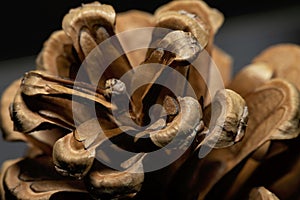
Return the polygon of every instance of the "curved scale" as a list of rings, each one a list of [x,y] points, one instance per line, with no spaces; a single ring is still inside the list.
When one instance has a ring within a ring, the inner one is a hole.
[[[2,171],[3,175],[2,179],[4,188],[4,195],[6,199],[54,199],[52,200],[59,199],[54,197],[60,196],[58,193],[64,192],[68,194],[63,199],[73,199],[74,195],[78,195],[86,198],[87,199],[92,199],[88,194],[82,181],[71,179],[67,179],[57,174],[52,166],[51,158],[47,156],[40,156],[35,158],[28,158],[22,159],[10,164],[6,167],[5,171]]]

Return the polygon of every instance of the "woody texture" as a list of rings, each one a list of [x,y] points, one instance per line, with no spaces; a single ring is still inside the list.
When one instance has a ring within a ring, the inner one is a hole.
[[[221,199],[244,199],[255,200],[300,199],[300,175],[299,123],[300,115],[300,81],[300,46],[293,44],[279,44],[268,48],[258,55],[234,77],[230,77],[233,58],[214,44],[214,37],[224,21],[223,14],[200,0],[177,0],[161,6],[152,14],[136,10],[117,14],[112,6],[94,2],[70,9],[62,21],[62,29],[51,33],[36,59],[36,69],[23,74],[7,88],[1,99],[1,127],[4,141],[23,141],[29,146],[23,157],[6,161],[1,168],[0,192],[2,200],[39,200],[148,199],[180,199],[184,200]],[[152,30],[149,47],[127,52],[131,45],[139,45],[146,37],[142,34],[137,34],[125,40],[118,34],[141,29]],[[214,94],[210,91],[216,84],[212,64],[221,76],[222,83]],[[176,90],[176,95],[171,89],[155,83],[171,83]],[[182,84],[173,76],[175,72],[185,79],[186,84]],[[159,163],[168,163],[161,168],[149,169]],[[103,63],[109,58],[116,58],[105,67]],[[156,155],[153,163],[153,152],[161,152]],[[147,82],[136,88],[135,84]],[[122,152],[132,152],[123,156]],[[141,73],[138,66],[144,67]]]

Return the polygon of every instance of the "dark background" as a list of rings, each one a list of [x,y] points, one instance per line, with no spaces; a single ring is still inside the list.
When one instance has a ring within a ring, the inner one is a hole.
[[[234,60],[233,74],[250,62],[252,58],[270,45],[287,42],[300,44],[300,1],[296,0],[254,0],[248,1],[218,0],[206,0],[208,4],[218,9],[224,13],[226,21],[219,31],[215,39],[215,43],[231,55]],[[36,55],[42,47],[43,43],[53,31],[61,29],[61,21],[70,8],[77,7],[82,3],[94,2],[77,0],[67,1],[50,0],[34,1],[9,1],[1,2],[0,7],[0,24],[1,28],[0,35],[1,40],[0,47],[0,94],[14,80],[22,76],[27,71],[34,69],[34,62]],[[115,1],[103,0],[102,3],[114,5],[115,11],[120,12],[132,9],[139,9],[152,12],[158,7],[169,1],[163,0],[117,0]],[[8,143],[0,139],[0,164],[5,160],[15,158],[23,154],[25,147],[24,143]]]

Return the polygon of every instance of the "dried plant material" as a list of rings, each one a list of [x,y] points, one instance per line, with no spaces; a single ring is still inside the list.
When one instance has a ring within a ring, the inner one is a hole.
[[[22,93],[28,96],[41,95],[41,94],[46,95],[68,95],[72,96],[73,95],[91,100],[96,102],[108,108],[113,109],[113,105],[109,103],[105,100],[103,90],[97,88],[91,85],[84,83],[76,83],[75,88],[73,86],[75,83],[72,81],[49,75],[40,71],[32,71],[27,73],[24,77],[21,85]],[[99,93],[95,93],[96,90]],[[69,88],[73,87],[74,89]]]
[[[245,162],[245,163],[242,168],[239,172],[232,184],[232,187],[227,191],[225,196],[224,199],[230,199],[234,198],[239,194],[246,191],[249,187],[253,187],[253,184],[251,180],[252,179],[256,177],[256,173],[260,170],[261,166],[264,163],[268,163],[269,160],[278,155],[285,153],[289,150],[288,146],[282,141],[275,141],[277,142],[268,141],[254,151],[251,155]],[[275,172],[271,172],[275,174],[277,173]]]
[[[2,116],[6,116],[10,118],[9,114],[14,122],[11,124],[11,128],[3,131],[4,135],[7,140],[20,140],[25,141],[29,144],[33,145],[43,150],[46,154],[51,154],[51,150],[50,146],[52,146],[56,140],[64,134],[64,129],[57,126],[52,122],[48,120],[29,110],[22,98],[19,89],[13,101],[11,106],[9,108],[11,109],[2,113]],[[53,127],[48,129],[42,128],[47,125],[53,125]],[[16,81],[12,86],[16,84],[20,85],[20,81]],[[2,127],[6,127],[3,123]],[[6,100],[3,97],[2,100]]]
[[[151,64],[153,63],[160,64],[160,67],[152,67],[149,65],[147,72],[143,72],[144,75],[142,80],[138,75],[134,77],[131,83],[133,85],[141,85],[140,82],[151,83],[136,90],[132,97],[133,107],[133,111],[135,114],[136,121],[139,125],[143,121],[145,116],[143,114],[150,108],[144,106],[145,102],[150,102],[148,106],[152,103],[156,103],[156,99],[152,97],[157,93],[162,93],[158,96],[164,96],[164,92],[161,92],[162,88],[154,89],[153,88],[158,79],[166,75],[163,73],[169,64],[170,65],[174,62],[181,62],[188,61],[192,62],[203,49],[196,40],[194,36],[188,33],[181,31],[172,31],[166,35],[158,42],[156,49],[152,51],[143,64]],[[180,84],[179,88],[177,88],[177,91],[182,91],[178,93],[184,95],[185,85],[182,81],[176,84]],[[170,74],[171,79],[176,83],[176,81],[172,78],[172,74]],[[183,76],[187,76],[186,74]]]
[[[255,172],[260,165],[260,162],[256,160],[251,157],[246,162],[243,167],[239,172],[231,187],[226,191],[226,195],[224,195],[224,199],[231,199],[244,188],[247,182]],[[271,143],[269,142],[265,143],[269,145]],[[262,146],[266,146],[268,145],[264,145]]]
[[[211,45],[210,41],[214,34],[211,34],[209,24],[205,23],[204,19],[198,16],[194,13],[190,13],[189,9],[183,10],[177,10],[168,9],[168,6],[166,4],[165,12],[156,12],[155,16],[156,18],[156,26],[171,29],[178,30],[182,30],[187,32],[191,32],[195,37],[199,43],[201,47],[205,49],[208,53],[211,53]],[[198,56],[202,59],[197,59],[193,65],[202,66],[200,71],[190,64],[193,63],[190,61],[184,65],[175,67],[174,68],[187,78],[193,89],[193,90],[197,96],[197,99],[206,98],[207,89],[205,84],[208,80],[210,60],[209,62],[209,56],[205,54]],[[188,93],[187,93],[187,95],[193,95]],[[159,37],[158,35],[153,38]]]
[[[62,137],[66,133],[66,129],[70,129],[74,128],[72,105],[77,107],[77,111],[81,113],[80,118],[76,119],[78,123],[91,118],[92,108],[86,105],[81,102],[77,102],[71,98],[72,94],[77,94],[82,98],[93,100],[98,97],[90,95],[94,94],[93,87],[87,84],[83,84],[77,87],[78,91],[77,93],[69,88],[73,85],[72,81],[56,77],[40,72],[29,72],[24,78],[21,85],[21,89],[17,94],[11,107],[12,119],[15,120],[15,129],[24,133],[30,133],[30,135],[26,135],[27,140],[31,141],[47,152],[51,152],[48,147],[46,148],[44,144],[52,146],[58,138]],[[110,107],[104,99],[103,95],[99,95],[99,102],[103,102]],[[64,98],[68,94],[70,98]],[[54,95],[62,95],[60,97]]]
[[[103,131],[99,125],[99,123],[98,119],[93,118],[89,120],[88,120],[83,123],[80,124],[74,132],[74,136],[76,140],[83,143],[85,148],[90,148],[93,143],[97,140],[101,140],[100,141],[111,138],[105,135],[104,135]],[[120,134],[122,131],[118,133]]]
[[[121,33],[125,31],[129,31],[134,30],[139,28],[152,27],[154,26],[154,17],[149,13],[137,10],[130,10],[122,13],[118,13],[116,19],[116,31],[117,33]],[[137,34],[133,37],[126,37],[126,40],[122,41],[123,40],[119,38],[122,46],[124,50],[124,52],[128,52],[126,54],[132,66],[135,67],[139,65],[145,60],[145,56],[147,51],[147,49],[140,49],[129,52],[127,49],[134,49],[130,47],[138,47],[140,43],[145,43],[146,38],[144,34]],[[142,29],[139,30],[142,31]]]
[[[214,46],[212,50],[212,56],[211,54],[212,59],[219,71],[221,75],[225,86],[226,86],[230,83],[231,79],[232,64],[233,60],[232,57],[218,47],[216,46]],[[215,78],[211,77],[210,80],[212,80]],[[242,95],[240,92],[239,94],[242,96]]]
[[[62,26],[67,35],[72,39],[75,48],[81,60],[83,60],[92,49],[98,44],[113,34],[113,25],[115,22],[115,12],[113,8],[109,5],[102,5],[97,2],[87,4],[83,4],[82,7],[70,10],[69,14],[64,17]],[[94,35],[94,39],[91,35]],[[85,39],[87,41],[81,41]]]
[[[250,121],[247,131],[253,132],[257,132],[261,131],[265,128],[270,128],[275,129],[274,132],[268,132],[269,137],[265,138],[270,140],[277,139],[275,140],[289,139],[296,138],[299,134],[299,93],[297,89],[290,83],[280,79],[274,79],[256,90],[254,93],[250,95],[245,98],[249,108],[249,113],[251,109],[259,109],[259,114],[253,115],[252,119],[252,123],[256,125],[262,124],[262,119],[267,121],[271,120],[274,125],[275,125],[276,129],[272,126],[268,127],[258,127],[253,125],[252,124],[250,128]],[[257,107],[256,102],[261,105],[265,105],[263,109]],[[268,98],[265,98],[265,95],[268,95]],[[253,110],[252,113],[255,113],[256,110]],[[262,103],[266,101],[269,103]],[[259,142],[262,144],[263,140]],[[268,113],[272,113],[271,115]],[[277,122],[276,124],[275,119]]]
[[[155,16],[155,23],[157,27],[167,28],[168,29],[181,30],[186,32],[190,32],[197,40],[200,46],[201,50],[207,47],[209,39],[209,33],[207,25],[202,21],[196,15],[190,14],[186,11],[176,12],[178,11],[166,11],[168,12],[157,13]],[[176,66],[176,64],[174,68],[187,78],[199,100],[205,94],[206,90],[205,85],[205,79],[208,73],[207,69],[209,68],[204,57],[205,62],[202,64],[203,73],[199,74],[200,72],[190,65],[194,60],[187,60],[187,63],[180,66]],[[155,38],[160,36],[154,36]],[[177,81],[172,81],[175,82]]]
[[[246,97],[246,101],[250,115],[249,116],[248,124],[244,138],[238,143],[228,148],[212,150],[204,159],[199,160],[196,155],[186,162],[186,166],[182,168],[179,174],[183,171],[191,171],[191,174],[179,175],[179,181],[183,184],[187,184],[187,188],[178,189],[178,196],[184,190],[194,191],[196,193],[191,193],[187,199],[192,199],[199,194],[198,199],[204,199],[205,197],[212,188],[218,182],[235,167],[239,164],[256,150],[270,140],[282,140],[296,138],[299,134],[299,92],[293,85],[283,80],[274,79],[262,86]],[[194,177],[192,184],[190,181],[191,177]]]
[[[245,162],[245,163],[232,183],[232,187],[228,189],[228,190],[224,196],[224,199],[230,199],[234,198],[238,195],[247,191],[249,187],[253,187],[255,184],[252,183],[251,179],[255,178],[258,171],[260,171],[261,165],[263,165],[263,163],[268,163],[269,160],[276,156],[287,152],[288,151],[288,147],[289,146],[285,145],[283,141],[275,141],[277,142],[268,141],[254,151],[251,155]],[[272,171],[271,173],[277,173]],[[267,179],[266,182],[268,182]],[[274,175],[269,175],[272,176]]]
[[[14,129],[13,121],[11,120],[9,108],[14,99],[21,82],[21,80],[16,80],[8,87],[2,95],[1,102],[1,118],[0,116],[1,124],[1,129],[3,134],[3,138],[8,141],[26,141],[26,137],[21,133],[15,130]]]
[[[270,47],[262,52],[261,54],[254,58],[253,62],[255,63],[260,62],[267,64],[269,66],[273,69],[273,77],[276,78],[281,78],[287,80],[292,83],[299,89],[300,89],[299,79],[298,76],[299,72],[300,52],[300,47],[299,45],[291,44],[278,44],[280,45],[275,45]]]
[[[300,158],[300,152],[298,151],[298,144],[296,143],[296,151],[298,152],[295,152],[292,158],[293,160],[294,158],[295,162],[286,174],[285,174],[269,186],[270,190],[275,192],[277,196],[281,198],[282,199],[299,199],[300,195],[299,193],[300,181]]]
[[[262,187],[258,187],[260,188],[256,188],[252,189],[249,195],[249,200],[279,200],[279,198],[274,194],[269,191],[266,188]]]
[[[202,114],[200,106],[198,102],[194,98],[188,97],[178,98],[178,103],[180,107],[180,111],[178,115],[173,119],[173,121],[166,125],[166,127],[157,131],[143,133],[139,133],[137,137],[141,135],[149,134],[151,139],[153,143],[159,147],[163,147],[172,142],[174,147],[181,149],[186,149],[189,144],[199,130],[200,122],[202,118]]]
[[[107,140],[108,140],[125,132],[130,131],[136,131],[136,128],[128,125],[126,126],[119,122],[119,126],[117,123],[118,123],[112,116],[110,121],[104,118],[93,118],[82,123],[78,126],[74,132],[74,136],[78,141],[83,142],[85,148],[90,149],[94,149],[100,145]]]
[[[191,32],[197,40],[202,48],[206,48],[208,41],[208,35],[209,37],[208,31],[206,25],[203,21],[196,20],[194,15],[191,16],[186,13],[181,13],[173,11],[169,11],[156,16],[156,26],[170,29],[179,30],[183,30],[189,32]]]
[[[201,141],[195,149],[199,149],[203,146],[209,146],[212,148],[223,148],[231,146],[242,139],[244,135],[245,127],[247,123],[248,113],[246,103],[243,98],[233,91],[224,89],[217,92],[213,100],[211,105],[205,110],[204,114],[205,120],[210,119],[212,122],[206,121],[206,126],[210,129],[200,133],[202,134],[207,134],[205,138]],[[176,170],[176,177],[173,181],[173,183],[179,182],[183,182],[187,184],[187,188],[182,188],[178,189],[179,185],[171,186],[172,190],[179,191],[180,195],[176,193],[169,198],[177,197],[180,198],[192,199],[196,198],[197,194],[197,188],[191,188],[195,181],[193,183],[189,183],[191,176],[194,181],[198,172],[193,172],[192,168],[200,166],[198,165],[194,166],[194,161],[197,160],[200,162],[198,157],[193,160],[189,157],[186,162],[180,170]],[[185,197],[181,196],[184,193],[183,190],[194,191],[187,195],[185,192]],[[192,175],[189,176],[190,173],[186,173],[186,170],[190,171]],[[203,186],[207,183],[203,183],[202,182]]]
[[[214,148],[222,148],[230,146],[239,141],[243,138],[248,119],[248,109],[245,100],[238,94],[231,90],[225,89],[217,92],[211,104],[205,112],[206,117],[205,124],[209,129],[206,138],[198,145],[206,145],[210,146]]]
[[[247,102],[252,106],[249,112],[251,134],[244,134],[247,122],[248,110],[244,99],[238,94],[230,90],[220,90],[211,103],[207,84],[214,84],[210,70],[212,56],[223,71],[223,77],[229,79],[230,57],[213,45],[213,37],[224,20],[222,14],[206,5],[203,1],[174,1],[158,9],[154,15],[138,11],[131,11],[117,15],[112,7],[97,2],[86,4],[71,10],[63,19],[62,30],[53,33],[45,43],[37,61],[37,70],[26,73],[20,83],[12,86],[8,91],[7,97],[3,98],[1,106],[7,107],[6,111],[1,113],[2,117],[7,117],[10,111],[13,123],[7,123],[4,127],[12,140],[23,139],[30,147],[30,151],[21,159],[5,165],[2,171],[2,187],[3,199],[177,199],[202,199],[238,165],[248,158],[262,160],[283,151],[282,149],[274,151],[271,140],[297,138],[298,130],[298,97],[294,88],[285,82],[275,81],[254,92],[255,97],[247,94]],[[135,41],[120,41],[121,36],[118,32],[153,26],[148,39],[150,47],[127,54],[127,50],[145,39],[143,34],[129,38]],[[199,159],[200,148],[216,148],[207,157]],[[272,105],[261,111],[260,106],[266,104],[260,97],[271,96]],[[277,117],[282,116],[280,112],[284,112],[283,120],[276,121]],[[19,88],[14,93],[14,98],[9,94],[15,88]],[[132,67],[141,64],[147,68]],[[180,74],[184,81],[180,80],[175,74]],[[122,79],[124,74],[128,75],[126,80]],[[203,114],[205,107],[211,104]],[[204,125],[203,118],[208,119]],[[20,132],[20,137],[14,134]]]
[[[173,1],[157,9],[155,13],[156,16],[160,15],[169,11],[174,11],[179,13],[183,13],[182,11],[189,13],[189,16],[194,16],[195,19],[201,24],[202,19],[205,25],[206,23],[206,29],[207,29],[209,33],[208,46],[207,48],[209,52],[211,51],[213,43],[213,39],[214,35],[222,24],[223,24],[224,18],[222,14],[217,10],[215,9],[209,8],[205,2],[201,0],[197,1],[192,1],[189,0],[185,1]]]
[[[110,98],[114,95],[122,95],[126,94],[127,90],[126,92],[126,85],[121,81],[117,79],[110,79],[106,81],[105,86],[105,95],[109,97]]]
[[[69,133],[69,134],[57,140],[53,147],[53,160],[56,170],[61,174],[65,176],[70,176],[78,178],[84,177],[91,167],[93,163],[95,154],[94,150],[89,150],[85,149],[84,144],[78,141],[73,137],[73,133]]]
[[[62,195],[66,199],[72,199],[76,198],[91,199],[88,195],[82,182],[72,179],[66,179],[57,174],[52,165],[50,157],[45,156],[41,156],[33,159],[28,158],[11,162],[2,170],[3,176],[2,180],[3,182],[5,193],[5,199],[61,199]]]
[[[187,32],[188,33],[181,31],[174,31],[169,33],[159,42],[158,47],[163,49],[172,53],[176,56],[173,60],[177,62],[189,61],[193,61],[203,49],[203,46],[197,42],[196,38],[193,37],[191,33]]]
[[[52,122],[42,117],[36,113],[30,110],[25,103],[21,95],[21,93],[20,88],[16,95],[12,105],[10,108],[11,117],[14,122],[14,130],[19,131],[24,133],[28,133],[34,131],[37,127],[41,126],[45,123],[53,124]]]
[[[180,109],[179,106],[178,102],[173,98],[169,96],[166,96],[165,100],[164,98],[163,106],[166,112],[166,114],[171,116],[176,115],[178,114]]]
[[[201,0],[197,1],[185,0],[187,1],[180,0],[182,1],[174,1],[162,6],[158,9],[157,9],[155,14],[158,14],[166,12],[171,10],[176,11],[185,10],[191,13],[196,15],[201,18],[207,23],[211,26],[212,29],[215,33],[219,29],[223,22],[224,18],[222,14],[218,10],[210,8],[205,2]]]
[[[101,102],[110,107],[112,106],[104,100],[104,95],[92,96],[93,93],[88,84],[83,84],[83,88],[77,87],[78,92],[72,90],[68,87],[66,85],[72,86],[74,82],[52,76],[41,72],[29,72],[25,77],[21,85],[21,89],[17,94],[11,108],[12,118],[15,122],[14,126],[16,130],[26,133],[30,133],[34,131],[39,131],[47,129],[51,129],[60,127],[62,130],[61,132],[65,133],[64,129],[70,129],[74,128],[74,124],[72,106],[77,105],[77,111],[81,113],[80,118],[75,119],[79,122],[92,118],[92,107],[72,99],[71,97],[73,93],[79,97],[86,98],[91,101],[96,100],[96,102]],[[70,98],[64,98],[65,95],[69,95]],[[62,95],[60,97],[54,95]]]
[[[229,88],[237,92],[242,96],[244,97],[252,92],[258,87],[262,85],[273,77],[274,73],[273,69],[268,65],[267,64],[258,62],[259,63],[254,63],[249,65],[245,67],[237,74],[229,85],[228,88]]]
[[[98,198],[106,198],[110,199],[117,198],[133,197],[141,190],[142,184],[144,181],[144,173],[140,173],[143,167],[142,162],[143,157],[141,157],[135,164],[123,171],[118,171],[106,168],[100,165],[100,166],[95,165],[88,176],[89,183],[88,188],[92,195]]]
[[[153,18],[152,14],[145,12],[137,10],[129,10],[129,11],[117,14],[116,23],[116,32],[121,32],[126,31],[137,28],[147,27],[151,27],[153,24]]]
[[[300,48],[298,45],[290,44],[281,44],[272,46],[265,50],[259,55],[253,59],[253,64],[246,67],[240,71],[228,87],[240,93],[243,97],[252,92],[256,88],[269,80],[273,78],[281,78],[287,80],[295,85],[300,90],[299,80],[298,82],[299,67],[298,66],[300,54]],[[250,84],[253,87],[249,87]]]
[[[1,180],[0,189],[0,195],[1,199],[5,199],[5,190],[2,183],[3,183],[5,173],[10,166],[13,165],[23,159],[20,158],[19,159],[9,160],[4,161],[1,167],[0,176],[0,182]]]
[[[236,147],[229,147],[237,153],[237,154],[233,160],[240,160],[248,155],[256,149],[256,151],[260,150],[266,153],[269,148],[267,141],[272,140],[282,140],[296,138],[299,134],[299,92],[294,86],[282,80],[275,79],[262,86],[246,97],[246,101],[249,108],[249,113],[256,113],[256,115],[252,114],[249,120],[245,139]],[[257,163],[252,162],[252,166],[250,167],[246,165],[248,176],[244,174],[244,177],[235,180],[236,184],[232,184],[236,187],[241,185],[248,179],[250,174],[256,169]],[[272,104],[269,102],[273,99]],[[270,103],[262,103],[267,101]],[[268,123],[268,127],[264,125]],[[262,107],[259,105],[265,105]]]
[[[65,129],[56,125],[53,121],[48,120],[44,118],[38,114],[33,112],[28,108],[23,100],[19,91],[16,95],[10,111],[11,113],[12,119],[14,123],[13,127],[15,131],[22,133],[25,141],[43,150],[47,154],[51,154],[51,147],[57,139],[65,134]]]
[[[223,181],[223,183],[230,182],[231,187],[225,188],[221,192],[225,197],[224,199],[246,198],[247,195],[253,187],[257,187],[259,185],[263,186],[274,193],[280,199],[298,199],[299,193],[297,192],[299,188],[299,174],[292,172],[299,170],[298,159],[299,161],[299,152],[298,147],[299,141],[299,137],[291,140],[285,140],[273,141],[266,143],[258,149],[261,152],[259,157],[255,156],[256,152],[248,159],[241,169],[237,167],[235,171],[230,173],[231,178],[228,176]],[[277,182],[281,182],[280,186],[272,187]],[[233,181],[229,180],[234,176],[234,184],[231,184]],[[286,180],[282,182],[281,181],[288,177],[290,177],[288,181]],[[288,175],[293,174],[293,177]],[[279,164],[277,163],[285,163],[283,164]],[[219,193],[220,191],[214,191]]]
[[[74,73],[73,70],[79,68],[80,64],[79,60],[76,53],[73,47],[73,43],[71,39],[66,35],[64,31],[57,31],[52,33],[49,39],[45,42],[42,50],[39,54],[36,60],[37,68],[38,70],[42,70],[46,71],[50,74],[59,76],[64,77],[69,77],[71,73]]]
[[[67,35],[71,37],[74,46],[82,62],[95,48],[95,51],[90,55],[95,57],[93,63],[87,63],[84,66],[90,80],[93,85],[97,85],[104,86],[106,80],[112,78],[119,78],[126,72],[131,70],[131,66],[117,38],[116,37],[113,44],[111,40],[103,44],[106,46],[98,49],[97,45],[115,34],[114,31],[114,27],[116,15],[114,9],[109,5],[103,5],[97,2],[88,4],[85,4],[80,8],[70,10],[69,14],[66,15],[63,20],[63,28]],[[100,70],[98,69],[102,62],[100,58],[110,57],[113,58],[114,54],[116,59],[110,65],[111,69],[103,74],[104,77],[101,78]]]

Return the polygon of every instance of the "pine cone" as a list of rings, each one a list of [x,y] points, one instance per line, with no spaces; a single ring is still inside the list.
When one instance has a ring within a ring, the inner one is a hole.
[[[173,1],[157,9],[154,15],[139,11],[133,11],[117,14],[111,6],[94,2],[71,10],[63,19],[62,30],[54,32],[46,42],[36,61],[36,70],[28,72],[21,79],[16,81],[4,92],[1,102],[1,124],[4,139],[11,141],[25,141],[30,149],[23,158],[3,163],[1,175],[1,199],[215,199],[228,199],[245,197],[254,198],[287,199],[296,198],[299,184],[299,150],[295,149],[299,141],[299,95],[296,77],[285,71],[294,70],[300,56],[299,46],[287,45],[271,48],[255,59],[252,66],[246,68],[230,82],[231,57],[213,44],[214,36],[223,22],[223,14],[200,1]],[[287,52],[292,48],[289,61],[277,60],[279,55]],[[273,172],[274,162],[284,162],[284,166],[279,164]],[[230,90],[223,87],[222,78]],[[222,79],[215,74],[219,69]]]

